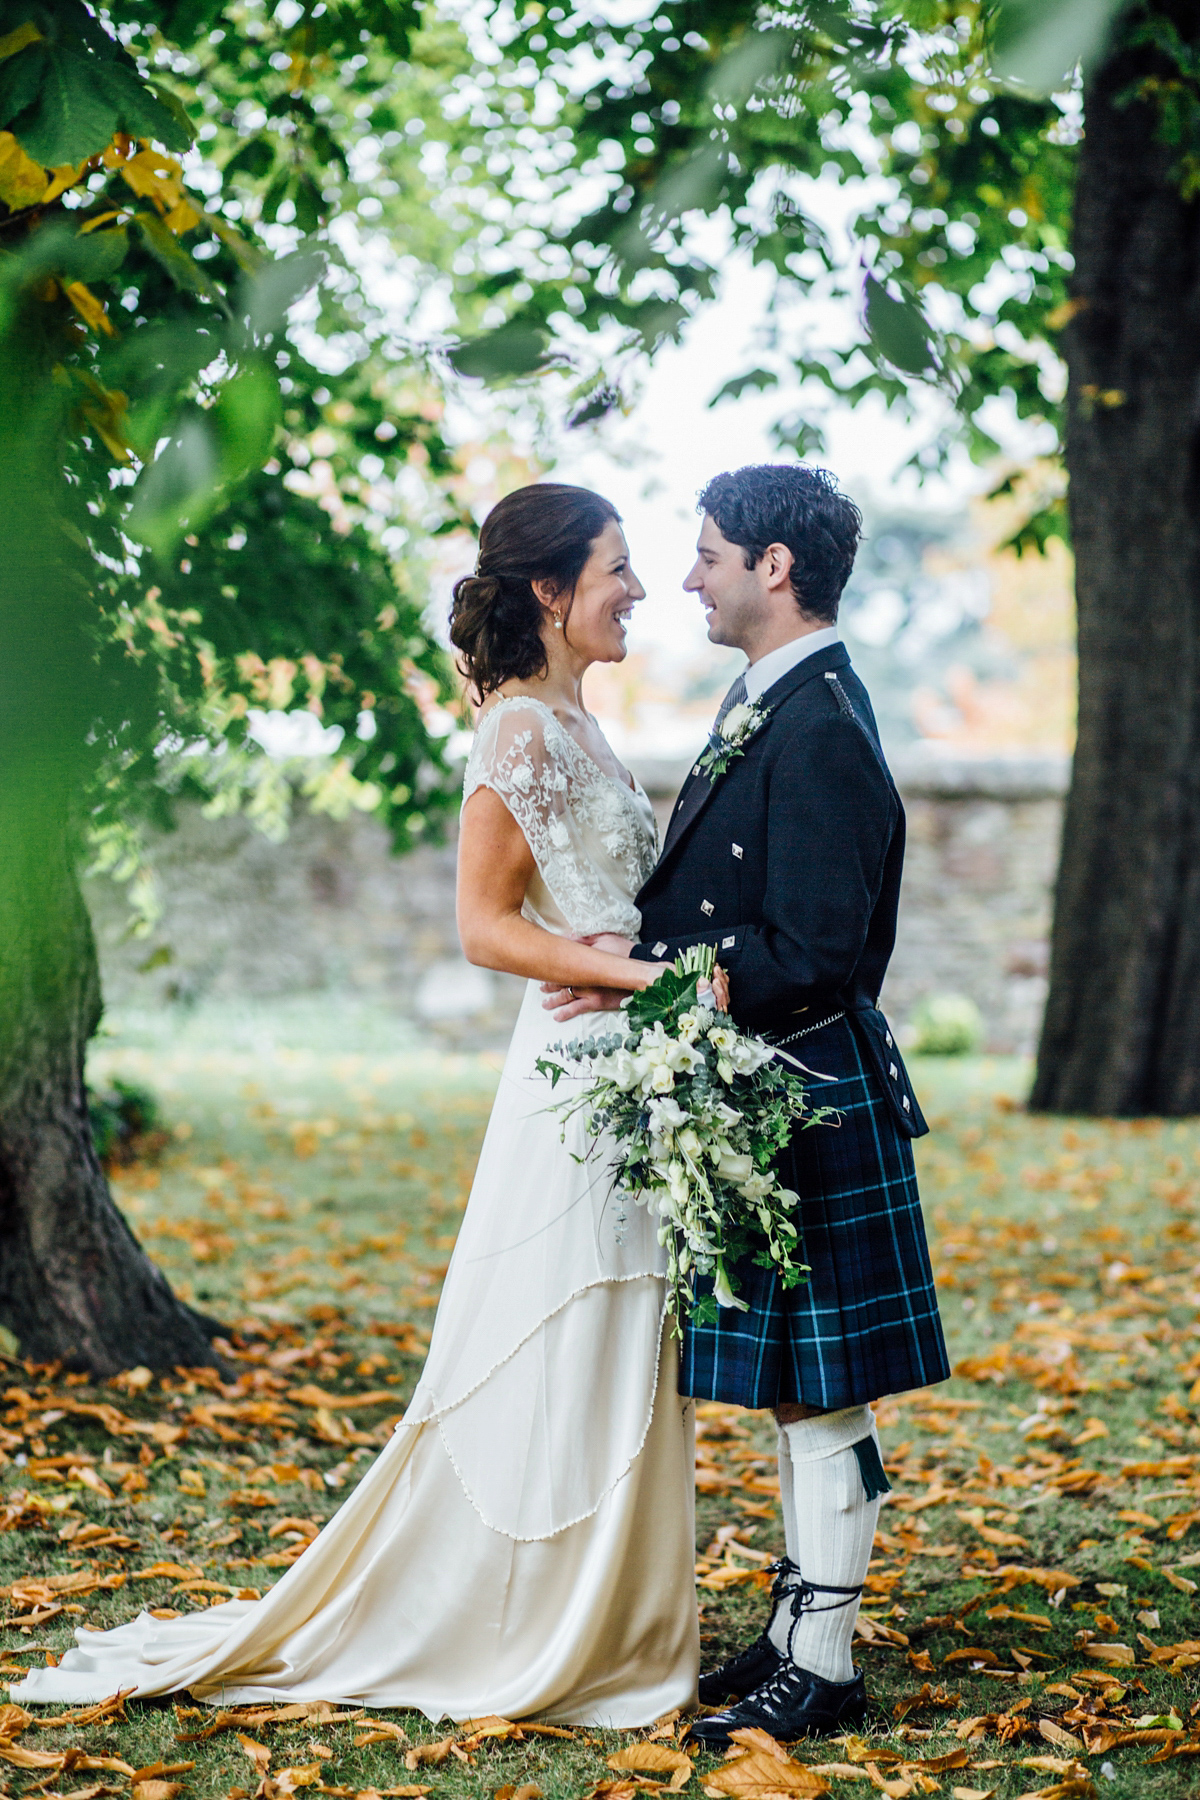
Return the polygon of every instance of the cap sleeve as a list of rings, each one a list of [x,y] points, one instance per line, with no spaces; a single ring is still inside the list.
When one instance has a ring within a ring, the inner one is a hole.
[[[568,805],[568,767],[562,729],[549,710],[519,698],[502,702],[480,719],[464,779],[464,804],[478,787],[486,786],[498,795],[520,827],[547,888],[569,918],[575,909],[569,906],[571,882],[564,880],[573,847],[572,821]]]

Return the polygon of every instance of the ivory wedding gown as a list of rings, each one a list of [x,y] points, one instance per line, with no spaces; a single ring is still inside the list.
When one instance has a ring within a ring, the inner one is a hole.
[[[430,1719],[538,1715],[551,1722],[630,1728],[694,1702],[699,1650],[693,1574],[693,1407],[677,1395],[675,1338],[665,1326],[665,1261],[646,1209],[630,1205],[621,1224],[600,1156],[573,1162],[587,1146],[578,1120],[562,1143],[548,1084],[532,1072],[545,1045],[597,1021],[556,1026],[530,982],[512,1040],[419,1384],[393,1439],[339,1512],[263,1600],[225,1604],[167,1622],[146,1615],[99,1635],[82,1629],[58,1668],[35,1669],[9,1693],[20,1702],[93,1702],[124,1688],[145,1696],[185,1689],[210,1702],[318,1699],[422,1710]],[[465,798],[484,784],[499,794],[521,826],[538,864],[525,912],[554,933],[639,932],[633,898],[656,857],[655,821],[644,793],[604,774],[542,703],[516,697],[498,702],[480,723],[466,773]]]

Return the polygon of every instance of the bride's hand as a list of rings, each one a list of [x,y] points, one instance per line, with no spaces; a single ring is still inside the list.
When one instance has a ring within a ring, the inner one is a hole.
[[[552,982],[543,982],[540,989],[547,996],[542,1003],[544,1010],[551,1011],[558,1022],[562,1023],[588,1012],[617,1011],[625,995],[616,989],[563,987]]]

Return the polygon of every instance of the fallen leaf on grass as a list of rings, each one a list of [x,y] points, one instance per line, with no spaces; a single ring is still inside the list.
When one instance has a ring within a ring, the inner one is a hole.
[[[924,1683],[918,1692],[901,1698],[893,1707],[893,1715],[899,1723],[911,1712],[930,1707],[950,1709],[961,1705],[961,1694],[951,1693],[941,1686],[934,1688],[928,1683]]]
[[[1133,1666],[1136,1662],[1135,1653],[1130,1646],[1120,1643],[1109,1644],[1088,1644],[1083,1646],[1083,1654],[1091,1660],[1114,1666]]]
[[[272,1790],[272,1800],[277,1795],[291,1795],[298,1789],[319,1784],[322,1778],[321,1773],[322,1766],[319,1761],[308,1765],[288,1767],[281,1770],[265,1784]]]
[[[184,1783],[155,1779],[133,1782],[131,1789],[132,1800],[172,1800],[183,1791]]]
[[[1086,1767],[1075,1758],[1067,1759],[1041,1755],[1021,1759],[1019,1767],[1029,1768],[1042,1773],[1057,1774],[1066,1778],[1080,1779],[1088,1774]]]
[[[361,1748],[373,1743],[384,1741],[408,1741],[407,1734],[402,1726],[386,1721],[365,1718],[359,1721],[362,1728],[361,1734],[354,1737],[353,1744],[355,1748]]]
[[[535,1783],[530,1782],[518,1787],[509,1784],[497,1789],[493,1800],[543,1800],[543,1790]]]
[[[1082,1740],[1077,1736],[1067,1731],[1050,1719],[1040,1719],[1038,1726],[1040,1735],[1048,1742],[1066,1751],[1079,1752],[1084,1748]]]
[[[738,1800],[767,1800],[768,1796],[783,1795],[809,1797],[821,1796],[830,1793],[828,1782],[814,1769],[773,1753],[754,1750],[733,1759],[705,1777],[704,1791],[709,1800],[723,1800],[726,1795]]]
[[[131,1687],[119,1692],[96,1704],[50,1717],[38,1717],[30,1721],[36,1728],[47,1729],[67,1725],[88,1725],[107,1719],[116,1719],[127,1723],[124,1700],[135,1690]],[[7,1732],[0,1723],[0,1735],[7,1736]]]
[[[136,1783],[183,1774],[191,1770],[196,1766],[193,1760],[171,1763],[165,1763],[160,1761],[135,1771],[131,1779]]]
[[[668,1790],[675,1792],[683,1788],[691,1777],[694,1766],[691,1758],[680,1751],[660,1743],[643,1742],[627,1745],[607,1758],[608,1766],[617,1771],[629,1770],[652,1773],[671,1773]],[[734,1734],[740,1738],[746,1734]]]
[[[1096,1800],[1097,1791],[1090,1777],[1086,1775],[1079,1778],[1068,1779],[1052,1785],[1017,1796],[1015,1800]]]
[[[251,1738],[242,1732],[237,1732],[238,1741],[243,1751],[261,1775],[265,1775],[269,1767],[272,1752],[268,1746]]]
[[[12,1703],[0,1706],[0,1739],[11,1739],[17,1736],[33,1722],[33,1716],[22,1708]]]
[[[953,1800],[992,1800],[997,1791],[995,1788],[984,1789],[957,1786],[952,1789]]]
[[[454,1741],[451,1737],[436,1742],[415,1746],[409,1749],[405,1756],[405,1765],[409,1770],[414,1770],[426,1764],[440,1764],[448,1758],[454,1747]]]
[[[135,1580],[144,1580],[164,1578],[173,1578],[179,1580],[194,1580],[203,1578],[203,1569],[197,1564],[184,1565],[174,1562],[159,1561],[144,1569],[132,1571],[130,1576]]]

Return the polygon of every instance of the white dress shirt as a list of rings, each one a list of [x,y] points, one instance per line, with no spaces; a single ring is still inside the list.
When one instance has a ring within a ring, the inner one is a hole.
[[[803,660],[831,646],[840,640],[837,626],[829,626],[805,634],[764,655],[746,669],[744,673],[747,697],[751,703],[758,701],[766,691]]]

